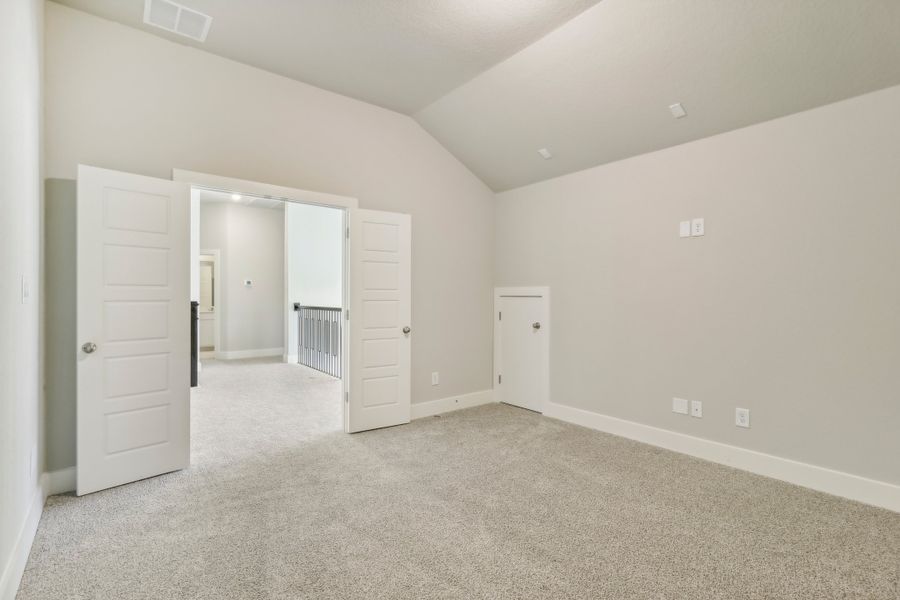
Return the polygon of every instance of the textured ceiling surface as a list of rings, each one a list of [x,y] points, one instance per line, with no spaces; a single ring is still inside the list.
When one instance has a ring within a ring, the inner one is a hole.
[[[597,2],[593,0],[229,0],[173,0],[214,18],[205,44],[143,24],[144,0],[56,0],[63,4],[130,26],[351,97],[408,114],[418,110],[493,65],[521,49]]]
[[[416,115],[418,121],[497,192],[757,123],[890,86],[900,84],[900,0],[605,0],[510,58],[453,91]],[[675,120],[667,107],[680,101],[688,116]],[[549,160],[541,159],[536,150],[546,147],[555,155]]]
[[[505,190],[805,110],[900,83],[900,0],[437,0],[433,2],[413,0],[180,0],[184,4],[215,18],[205,45],[142,24],[143,0],[57,0],[64,4],[317,86],[409,114],[495,191]],[[667,107],[682,102],[688,116],[674,120]],[[548,148],[554,157],[546,161],[537,154],[537,149]]]

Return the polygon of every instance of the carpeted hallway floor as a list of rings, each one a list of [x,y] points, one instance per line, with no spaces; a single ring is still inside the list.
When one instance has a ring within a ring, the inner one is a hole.
[[[900,595],[900,515],[836,498],[557,421],[500,404],[415,421],[409,425],[353,435],[340,433],[339,385],[333,380],[301,367],[256,360],[206,364],[201,387],[193,395],[193,460],[191,469],[83,497],[59,496],[48,500],[18,599],[95,599],[482,598],[827,599],[836,598],[897,599]]]

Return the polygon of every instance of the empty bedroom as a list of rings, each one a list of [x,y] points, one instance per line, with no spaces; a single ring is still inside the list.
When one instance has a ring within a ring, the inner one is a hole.
[[[888,0],[1,0],[0,5],[0,276],[0,600],[263,599],[899,599],[900,580],[900,2]]]

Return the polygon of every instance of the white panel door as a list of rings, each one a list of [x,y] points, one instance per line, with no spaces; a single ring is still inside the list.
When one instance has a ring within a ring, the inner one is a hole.
[[[495,396],[498,401],[535,411],[542,412],[549,396],[549,294],[545,288],[525,288],[498,292],[495,297]]]
[[[409,215],[359,209],[350,209],[349,268],[350,272],[349,303],[350,354],[349,361],[348,432],[356,432],[410,422],[411,252],[411,219]]]
[[[82,166],[78,167],[77,222],[77,494],[81,495],[187,467],[189,463],[190,318],[189,246],[190,238],[190,199],[189,184]]]

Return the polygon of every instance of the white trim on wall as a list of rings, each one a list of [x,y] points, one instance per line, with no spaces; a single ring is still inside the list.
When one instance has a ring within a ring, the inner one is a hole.
[[[838,496],[894,511],[900,513],[900,486],[730,445],[588,411],[550,402],[543,411],[546,416],[706,460]]]
[[[215,351],[215,358],[219,360],[229,360],[255,358],[278,356],[281,357],[284,352],[284,347],[278,347],[276,348],[250,349],[246,350],[226,351]]]
[[[39,484],[34,489],[27,513],[18,534],[7,562],[3,567],[3,571],[0,575],[0,600],[14,600],[16,596],[27,562],[28,558],[37,530],[46,496],[42,488]]]
[[[76,466],[54,471],[45,472],[42,477],[42,486],[44,491],[44,495],[48,497],[54,495],[70,492],[76,490]]]
[[[199,255],[213,255],[213,294],[214,298],[213,325],[214,330],[213,351],[199,351],[199,333],[198,336],[198,352],[201,359],[205,353],[209,357],[215,356],[215,351],[221,348],[221,335],[222,317],[224,306],[221,302],[223,297],[221,291],[221,278],[222,266],[221,249],[200,249]]]
[[[462,409],[478,406],[495,402],[493,392],[491,389],[424,402],[411,404],[411,419],[417,419]]]
[[[347,209],[352,208],[358,208],[358,202],[356,198],[320,192],[310,191],[263,183],[179,169],[173,169],[172,180],[186,182],[194,186],[225,192],[259,196],[272,199],[280,199],[288,201]]]

